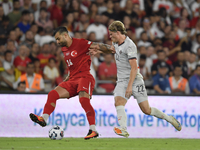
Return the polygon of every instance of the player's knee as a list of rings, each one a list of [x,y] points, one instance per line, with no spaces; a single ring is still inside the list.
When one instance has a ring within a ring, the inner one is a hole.
[[[151,109],[149,108],[142,108],[142,112],[147,115],[150,115],[151,113]]]
[[[52,101],[57,101],[55,100],[59,99],[59,95],[57,91],[55,90],[51,90],[48,94],[49,99],[48,97],[48,99]]]

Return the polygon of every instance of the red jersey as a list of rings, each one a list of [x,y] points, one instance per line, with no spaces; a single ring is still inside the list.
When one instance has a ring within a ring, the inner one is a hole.
[[[71,46],[67,48],[68,47],[62,47],[62,53],[63,51],[65,61],[68,67],[70,74],[70,78],[78,73],[85,72],[89,73],[90,70],[91,60],[90,56],[86,53],[89,51],[89,48],[92,43],[92,42],[89,41],[84,39],[80,39],[72,38],[73,41],[72,42]]]

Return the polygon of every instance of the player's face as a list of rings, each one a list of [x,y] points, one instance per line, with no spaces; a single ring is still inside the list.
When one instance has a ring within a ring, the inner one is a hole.
[[[66,33],[60,34],[58,31],[55,35],[55,38],[58,45],[62,47],[67,46],[67,40],[66,39],[67,37]]]
[[[118,41],[118,37],[117,39],[118,35],[117,32],[115,32],[109,31],[109,35],[112,41],[112,42],[117,43]]]

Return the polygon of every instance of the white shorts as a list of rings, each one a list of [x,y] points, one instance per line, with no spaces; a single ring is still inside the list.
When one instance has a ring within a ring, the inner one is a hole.
[[[134,83],[133,81],[132,91],[134,98],[137,100],[138,104],[144,101],[148,100],[147,92],[145,87],[144,82],[142,78],[135,78]],[[119,96],[120,96],[126,99],[127,100],[130,98],[126,98],[125,95],[129,80],[130,79],[125,79],[121,81],[118,81],[114,91],[114,97]]]

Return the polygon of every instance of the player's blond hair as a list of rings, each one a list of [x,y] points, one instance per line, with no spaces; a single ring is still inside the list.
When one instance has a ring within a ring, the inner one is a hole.
[[[115,21],[110,24],[108,29],[113,32],[117,32],[118,31],[122,33],[120,34],[126,34],[127,32],[126,33],[126,28],[125,28],[123,23],[120,21]]]

